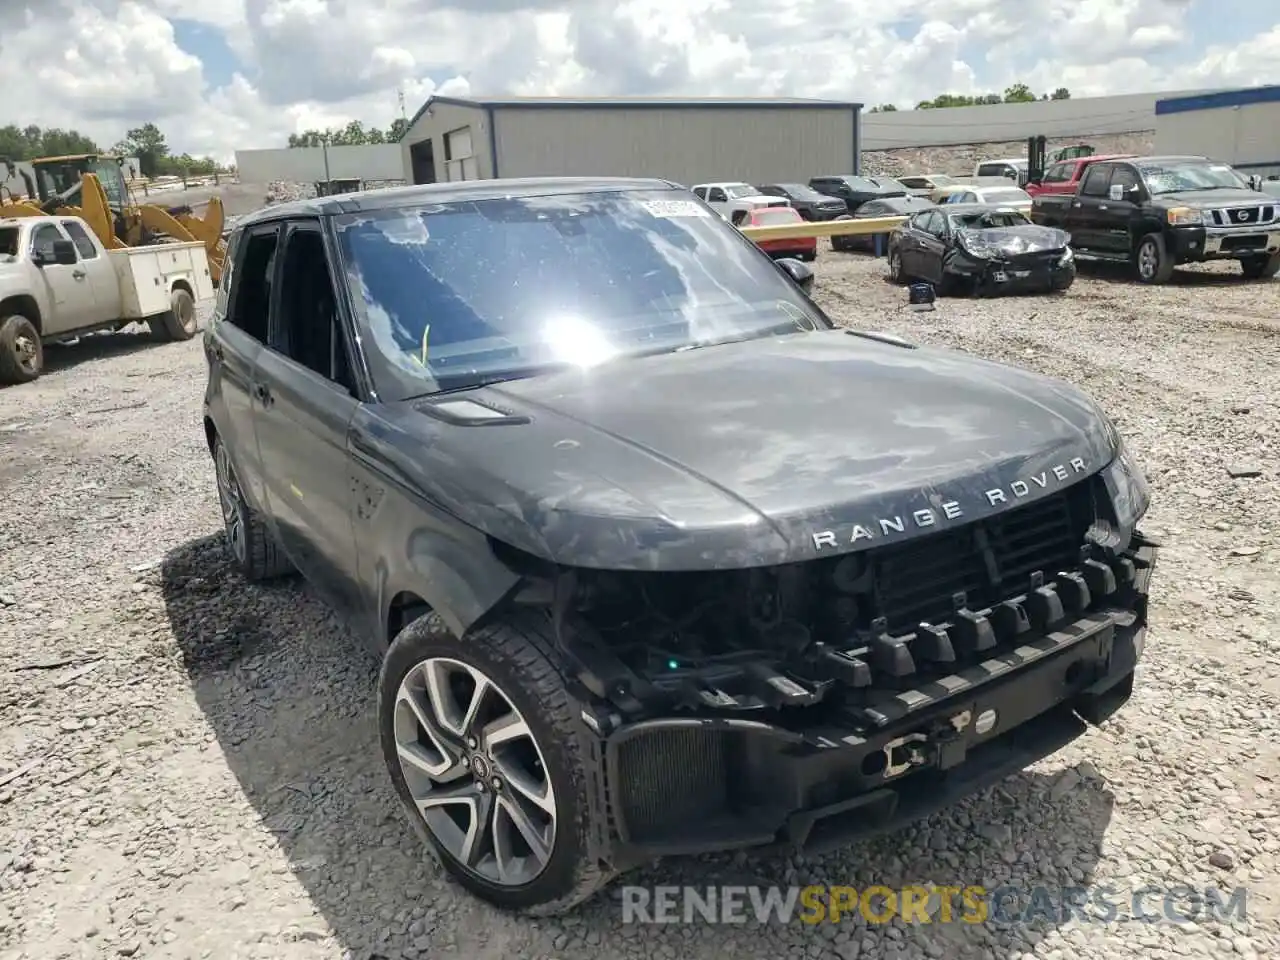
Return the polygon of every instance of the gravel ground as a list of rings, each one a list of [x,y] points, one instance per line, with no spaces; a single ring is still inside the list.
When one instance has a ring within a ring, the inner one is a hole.
[[[1142,288],[1095,270],[1063,297],[941,302],[936,313],[906,313],[903,292],[882,282],[883,260],[826,254],[819,263],[820,298],[842,320],[1033,367],[1080,383],[1112,412],[1151,477],[1156,500],[1147,526],[1166,543],[1154,583],[1153,626],[1135,700],[1111,723],[1027,772],[910,830],[815,861],[719,857],[666,863],[637,878],[645,883],[1016,884],[1026,890],[1086,884],[1119,892],[1119,917],[1108,924],[1045,916],[1025,924],[779,926],[622,925],[616,888],[565,919],[535,922],[498,913],[465,896],[426,858],[396,808],[377,749],[372,710],[376,663],[299,584],[247,587],[221,560],[212,470],[198,424],[204,367],[199,342],[160,345],[125,332],[51,352],[52,370],[37,384],[0,391],[0,476],[9,506],[0,519],[0,950],[2,960],[106,957],[307,960],[380,957],[681,958],[1143,957],[1280,956],[1280,650],[1276,569],[1280,556],[1280,283],[1245,284],[1216,272],[1181,273],[1167,288]],[[1146,923],[1129,919],[1127,892],[1147,887],[1247,888],[1247,919]]]

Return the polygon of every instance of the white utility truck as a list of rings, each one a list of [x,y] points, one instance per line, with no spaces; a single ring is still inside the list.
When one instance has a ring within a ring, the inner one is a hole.
[[[0,218],[0,384],[16,384],[35,380],[43,370],[44,345],[103,330],[117,330],[136,322],[148,323],[154,335],[169,340],[188,340],[197,332],[197,303],[215,296],[205,246],[198,242],[178,242],[107,251],[84,221],[71,216]]]
[[[756,187],[742,182],[722,182],[695,185],[691,191],[701,199],[705,201],[725,219],[737,225],[741,223],[751,211],[764,208],[790,206],[790,201],[784,197],[763,195]]]

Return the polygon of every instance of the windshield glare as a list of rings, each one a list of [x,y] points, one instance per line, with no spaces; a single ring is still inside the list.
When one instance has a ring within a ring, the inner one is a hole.
[[[1227,188],[1234,189],[1248,189],[1248,185],[1229,165],[1204,162],[1144,164],[1139,167],[1148,190],[1153,195],[1157,195],[1184,191]]]
[[[984,229],[1001,228],[1024,225],[1029,223],[1029,219],[1014,211],[999,211],[952,215],[949,220],[953,228],[958,230],[969,229]]]
[[[753,187],[746,184],[729,184],[724,187],[725,194],[731,199],[736,199],[758,195],[758,191]]]
[[[825,317],[748,239],[694,199],[669,190],[465,201],[344,215],[334,221],[349,284],[363,322],[377,389],[388,399],[399,399],[526,375],[561,366],[587,367],[630,355],[668,351],[722,341],[828,327]]]

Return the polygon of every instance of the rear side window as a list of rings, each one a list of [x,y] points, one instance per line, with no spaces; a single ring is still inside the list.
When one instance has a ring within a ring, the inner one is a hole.
[[[97,248],[82,226],[75,221],[62,221],[62,225],[75,245],[81,258],[87,260],[98,258]]]
[[[57,241],[66,239],[56,226],[47,222],[36,228],[32,236],[32,251],[51,259],[53,255],[53,244]]]
[[[245,249],[236,269],[234,293],[227,321],[264,344],[268,341],[270,308],[279,230],[275,225],[249,233],[238,244]]]
[[[1100,197],[1106,197],[1111,168],[1100,165],[1095,165],[1088,168],[1080,188],[1081,196]]]
[[[1007,164],[999,163],[980,164],[977,175],[980,176],[1005,176],[1011,170]]]

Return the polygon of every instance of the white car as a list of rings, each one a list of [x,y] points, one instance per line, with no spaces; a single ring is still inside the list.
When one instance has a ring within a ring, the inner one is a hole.
[[[945,198],[945,203],[975,203],[990,204],[1011,208],[1027,214],[1032,208],[1032,197],[1024,190],[1012,185],[998,186],[972,185],[952,192]]]
[[[981,161],[975,165],[973,176],[976,178],[981,177],[1005,177],[1020,184],[1024,182],[1029,170],[1029,161],[1023,158],[1006,158]]]
[[[695,185],[692,189],[693,193],[706,202],[724,218],[736,224],[749,212],[753,210],[772,207],[790,207],[790,201],[784,197],[762,195],[756,187],[743,182],[723,182]]]

